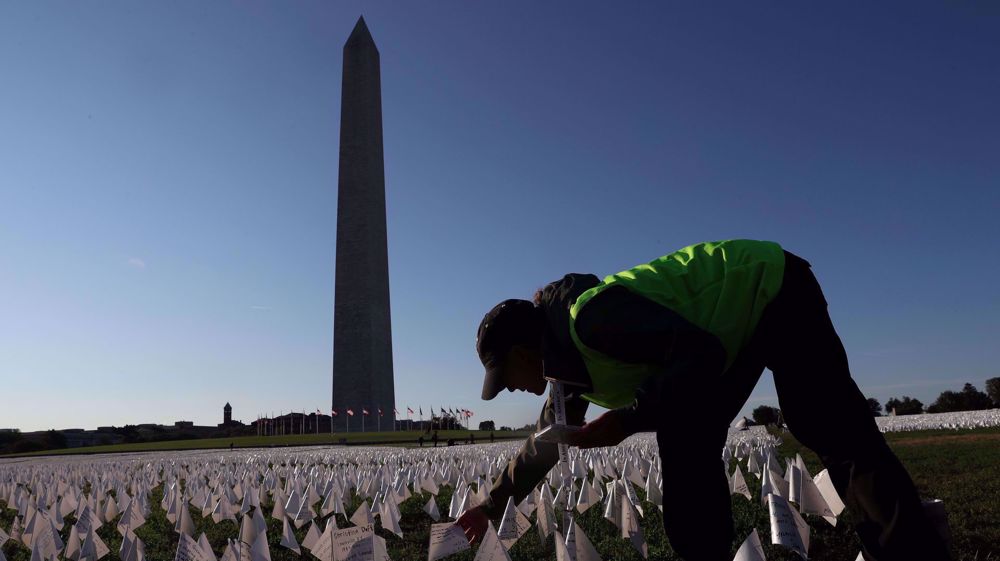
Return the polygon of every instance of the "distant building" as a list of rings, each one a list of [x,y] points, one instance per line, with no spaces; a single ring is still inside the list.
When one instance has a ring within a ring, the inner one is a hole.
[[[194,427],[194,423],[191,421],[177,421],[174,423],[174,427],[180,429],[189,429]]]
[[[232,418],[232,406],[227,402],[223,409],[223,423],[219,424],[217,428],[225,428],[242,427],[245,425],[240,421],[234,421]]]

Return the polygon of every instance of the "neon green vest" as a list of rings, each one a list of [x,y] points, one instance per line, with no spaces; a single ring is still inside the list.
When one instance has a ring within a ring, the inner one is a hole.
[[[726,352],[725,370],[729,368],[754,331],[766,305],[775,297],[781,286],[784,270],[784,252],[777,243],[747,240],[732,240],[696,244],[620,273],[607,276],[602,283],[580,295],[570,309],[570,334],[585,363],[593,385],[593,392],[582,396],[589,401],[608,409],[624,407],[633,401],[637,387],[649,376],[662,373],[662,365],[625,363],[589,348],[579,339],[574,324],[580,312],[593,297],[612,286],[619,285],[676,312],[694,325],[716,336]]]

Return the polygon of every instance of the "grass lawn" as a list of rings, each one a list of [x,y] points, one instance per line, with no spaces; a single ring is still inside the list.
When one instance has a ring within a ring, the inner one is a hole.
[[[284,446],[386,444],[405,446],[419,446],[418,438],[423,435],[425,440],[424,446],[432,446],[429,436],[422,431],[389,431],[387,432],[364,432],[338,433],[334,435],[327,433],[262,437],[252,436],[225,438],[181,440],[105,445],[40,451],[23,454],[0,455],[0,457],[20,457],[59,455],[139,452],[150,451],[212,449],[228,449],[231,443],[234,448]],[[439,438],[438,446],[444,446],[449,438],[454,438],[458,444],[464,444],[471,433],[478,443],[489,442],[490,431],[440,430],[438,434]],[[528,432],[512,431],[493,431],[497,440],[521,439],[527,436]]]
[[[897,456],[909,472],[922,498],[943,500],[947,511],[951,532],[953,554],[957,560],[1000,560],[1000,427],[957,431],[941,430],[888,433],[886,439]],[[818,457],[800,444],[787,432],[780,435],[784,442],[779,450],[783,457],[801,453],[813,475],[822,469]]]
[[[949,514],[952,536],[952,551],[957,561],[1000,560],[1000,441],[1000,428],[970,431],[930,431],[889,434],[888,440],[912,476],[923,497],[943,499]],[[403,539],[377,527],[377,533],[386,538],[390,556],[395,560],[426,559],[430,519],[421,508],[431,495],[424,493],[401,503]],[[811,527],[810,560],[815,561],[854,561],[860,548],[849,523],[849,513],[844,512],[836,528],[815,517],[807,517]],[[595,506],[576,519],[606,561],[637,561],[641,558],[611,523],[603,519],[600,506]],[[737,540],[741,541],[755,527],[760,535],[769,561],[798,561],[798,557],[790,552],[771,546],[767,510],[756,496],[751,502],[740,496],[732,498]],[[153,510],[146,524],[136,532],[146,545],[147,559],[168,560],[173,558],[178,538],[159,506],[163,486],[154,489],[151,498]],[[645,517],[640,521],[649,547],[649,559],[678,559],[669,546],[662,530],[662,518],[657,508],[644,501]],[[536,561],[555,558],[552,539],[541,542],[534,527],[509,550],[513,561]],[[238,535],[238,526],[230,521],[215,524],[192,509],[197,534],[205,532],[217,555],[222,554],[227,538]],[[273,561],[287,561],[301,558],[280,545],[281,522],[268,517],[268,534]],[[822,469],[816,457],[786,433],[779,453],[785,458],[801,452],[812,474]],[[105,560],[116,560],[120,538],[111,523],[97,531],[113,551]],[[30,553],[20,544],[9,542],[2,550],[10,561],[29,561]],[[445,514],[451,497],[451,487],[444,487],[436,499],[439,510]],[[14,511],[1,509],[0,527],[10,529]],[[475,552],[470,550],[446,559],[472,561]],[[748,482],[755,493],[759,492],[759,479],[747,474]],[[347,508],[349,514],[360,503],[355,497]],[[308,525],[295,532],[301,542]],[[336,515],[340,528],[348,524],[343,516]],[[66,538],[70,527],[68,523],[61,535]],[[269,515],[271,505],[265,504],[265,512]]]

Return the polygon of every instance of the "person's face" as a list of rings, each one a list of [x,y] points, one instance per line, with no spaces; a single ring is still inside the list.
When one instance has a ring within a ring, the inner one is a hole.
[[[516,345],[508,353],[504,362],[504,379],[508,391],[528,391],[537,395],[542,395],[545,391],[547,383],[543,376],[542,357],[539,350]]]

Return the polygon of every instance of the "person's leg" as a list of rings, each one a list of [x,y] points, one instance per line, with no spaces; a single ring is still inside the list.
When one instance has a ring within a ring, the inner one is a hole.
[[[695,403],[702,403],[710,394],[704,378],[693,376],[674,380],[664,395],[662,425],[657,432],[663,483],[663,522],[666,535],[673,549],[686,561],[731,561],[731,548],[734,535],[729,486],[721,456],[726,439],[729,417],[719,422],[705,415]]]
[[[817,453],[829,471],[833,484],[858,521],[856,529],[869,560],[887,561],[920,559],[930,561],[950,559],[945,546],[923,514],[921,502],[908,473],[889,448],[877,426],[866,400],[851,377],[846,352],[828,314],[826,302],[819,285],[805,261],[789,256],[782,291],[775,300],[763,328],[769,333],[768,366],[772,371],[782,413],[791,432],[803,444]]]
[[[734,534],[729,487],[721,458],[721,450],[726,438],[710,437],[705,432],[687,427],[674,427],[670,429],[662,429],[657,432],[662,467],[663,487],[663,522],[666,535],[673,549],[686,561],[730,561]]]

